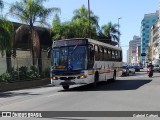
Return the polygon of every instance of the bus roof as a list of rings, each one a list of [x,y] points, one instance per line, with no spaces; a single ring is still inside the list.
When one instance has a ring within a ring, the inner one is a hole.
[[[62,43],[64,41],[77,40],[88,40],[88,42],[93,44],[103,46],[111,49],[115,49],[121,51],[122,49],[118,47],[112,45],[102,42],[92,39],[88,38],[73,38],[69,39],[65,39],[53,41],[53,43],[57,42],[61,42]],[[53,45],[52,46],[53,48]]]
[[[92,39],[88,38],[87,37],[88,41],[88,42],[102,46],[112,49],[115,49],[121,51],[122,49],[118,47],[112,45],[102,42]]]

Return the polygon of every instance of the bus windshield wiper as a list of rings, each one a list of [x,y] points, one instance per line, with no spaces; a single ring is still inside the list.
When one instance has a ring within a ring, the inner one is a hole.
[[[72,55],[78,46],[78,43],[73,49],[71,53],[71,55]]]

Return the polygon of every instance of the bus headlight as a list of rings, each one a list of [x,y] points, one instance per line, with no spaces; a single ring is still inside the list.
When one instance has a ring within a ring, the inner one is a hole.
[[[54,76],[51,78],[54,80],[58,80],[58,77]]]
[[[77,79],[83,79],[88,77],[85,75],[80,75],[82,76],[78,76]]]

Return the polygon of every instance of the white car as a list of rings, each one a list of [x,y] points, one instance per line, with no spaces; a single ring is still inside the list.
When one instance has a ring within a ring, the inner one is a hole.
[[[129,66],[127,67],[129,70],[129,74],[135,74],[135,68],[133,66]]]
[[[159,67],[160,67],[158,64],[153,64],[154,68],[153,66],[153,71],[159,71]]]

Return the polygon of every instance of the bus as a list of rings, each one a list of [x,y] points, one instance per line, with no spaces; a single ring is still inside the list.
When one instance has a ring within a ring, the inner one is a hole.
[[[116,77],[122,75],[122,49],[118,47],[102,42],[88,38],[74,38],[72,39],[68,39],[53,41],[51,53],[51,68],[50,72],[51,84],[55,86],[60,85],[65,89],[69,89],[70,85],[79,84],[88,84],[92,83],[96,86],[98,81],[105,81],[109,80],[113,82],[116,80]]]

